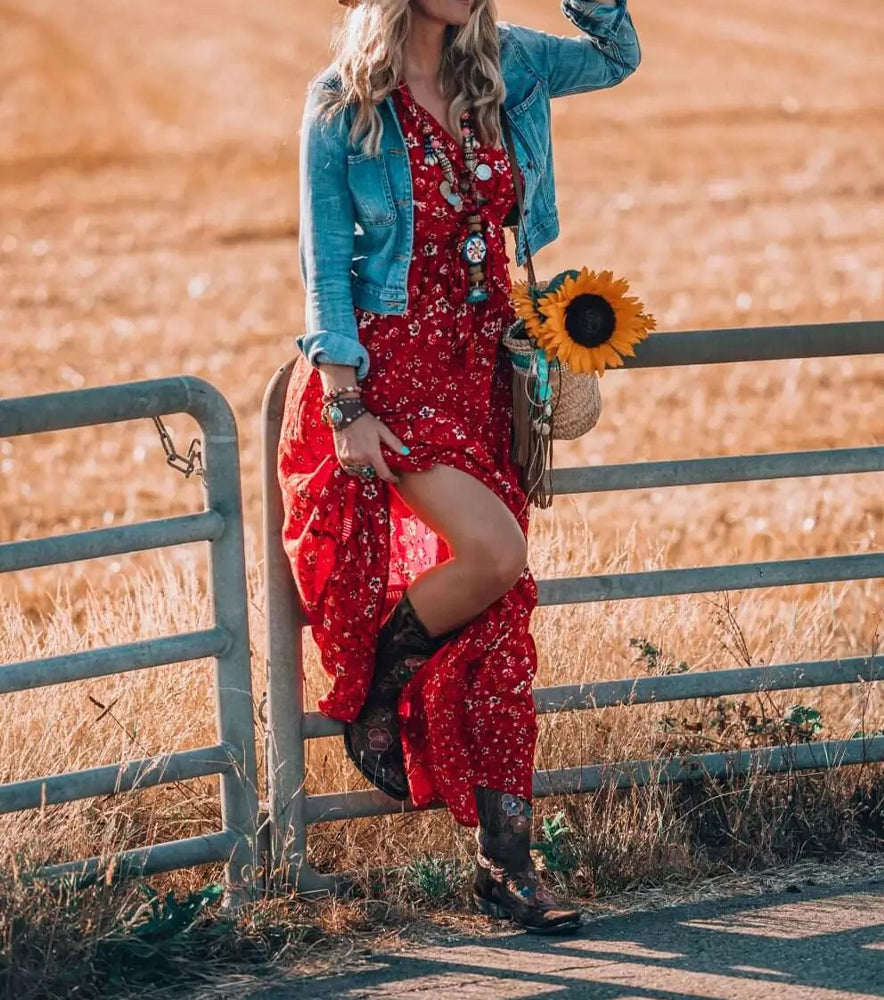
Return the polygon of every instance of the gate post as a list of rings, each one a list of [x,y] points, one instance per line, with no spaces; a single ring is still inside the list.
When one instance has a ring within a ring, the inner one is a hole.
[[[294,363],[293,359],[277,370],[267,387],[262,408],[262,460],[268,740],[265,765],[269,784],[270,858],[268,881],[280,886],[291,886],[300,894],[336,892],[338,878],[315,872],[307,862],[307,827],[305,813],[306,752],[303,727],[304,711],[302,628],[308,624],[282,543],[284,511],[277,475],[277,451],[288,383]]]
[[[240,465],[235,417],[223,396],[208,385],[206,393],[198,380],[191,381],[189,412],[203,427],[206,470],[203,477],[207,507],[223,515],[225,528],[210,548],[212,592],[217,626],[227,633],[230,642],[214,663],[216,720],[219,740],[235,750],[234,766],[220,774],[223,826],[239,833],[226,865],[226,889],[223,906],[235,909],[258,896],[256,880],[259,862],[257,824],[258,810],[257,769],[251,676],[251,659],[246,584]]]

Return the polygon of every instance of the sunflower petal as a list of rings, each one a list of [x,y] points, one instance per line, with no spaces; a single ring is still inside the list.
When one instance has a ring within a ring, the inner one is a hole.
[[[623,364],[623,360],[614,348],[608,343],[603,343],[597,348],[601,355],[611,367],[617,367]]]
[[[612,346],[621,354],[633,357],[635,357],[635,352],[631,344],[627,344],[621,345],[612,343]]]

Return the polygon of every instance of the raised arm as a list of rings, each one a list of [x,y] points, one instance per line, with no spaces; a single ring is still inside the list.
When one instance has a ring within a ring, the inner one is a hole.
[[[546,82],[550,98],[614,86],[636,70],[642,54],[626,0],[603,2],[599,0],[561,0],[561,11],[582,32],[583,36],[561,36],[515,24],[509,26],[519,54],[530,71]]]
[[[341,111],[329,122],[320,122],[315,111],[319,93],[318,84],[309,91],[303,114],[299,160],[300,184],[299,253],[301,274],[306,290],[306,333],[296,338],[297,345],[312,366],[323,363],[355,366],[357,380],[368,374],[369,358],[367,350],[359,341],[351,290],[351,269],[354,245],[355,211],[346,176],[347,156],[345,116]]]

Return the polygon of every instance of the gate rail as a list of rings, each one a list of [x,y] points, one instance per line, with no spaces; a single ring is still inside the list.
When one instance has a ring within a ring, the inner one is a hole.
[[[200,631],[0,666],[0,694],[214,656],[217,744],[74,772],[0,784],[0,813],[6,813],[219,773],[222,823],[221,831],[73,862],[46,866],[30,874],[44,879],[74,874],[82,885],[94,880],[110,863],[117,878],[156,873],[209,862],[225,861],[225,907],[235,907],[255,896],[258,859],[257,831],[258,803],[239,460],[235,419],[226,401],[211,384],[194,377],[174,377],[0,401],[0,436],[16,436],[180,413],[190,413],[202,427],[206,458],[205,486],[208,509],[194,514],[0,545],[0,573],[205,540],[209,541],[215,626]]]
[[[279,369],[268,385],[263,406],[263,448],[269,800],[271,867],[281,881],[302,893],[335,891],[340,885],[339,875],[317,873],[307,862],[307,827],[314,823],[411,811],[411,807],[374,790],[316,795],[306,794],[305,740],[340,735],[344,727],[317,712],[304,712],[302,628],[308,625],[281,542],[283,507],[276,476],[276,456],[286,389],[294,360]],[[884,657],[874,655],[620,680],[535,689],[535,701],[540,714],[884,679]],[[883,552],[778,561],[543,580],[538,581],[538,606],[884,577]],[[762,771],[772,773],[884,760],[884,736],[869,737],[576,767],[535,773],[534,791],[537,796],[588,791],[612,783],[620,787]],[[884,471],[884,446],[864,447],[573,468],[552,470],[555,493],[566,494],[851,473]],[[654,334],[640,345],[637,357],[624,359],[626,369],[819,357],[884,354],[884,321]]]

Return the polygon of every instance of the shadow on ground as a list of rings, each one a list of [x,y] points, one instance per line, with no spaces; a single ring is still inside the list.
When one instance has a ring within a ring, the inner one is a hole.
[[[383,1000],[437,997],[441,1000],[527,1000],[534,997],[572,997],[599,1000],[811,1000],[884,997],[884,884],[876,882],[855,887],[815,890],[670,907],[652,912],[604,918],[586,923],[578,936],[545,938],[521,934],[456,940],[393,954],[377,953],[360,967],[335,976],[283,983],[248,994],[243,1000]]]

